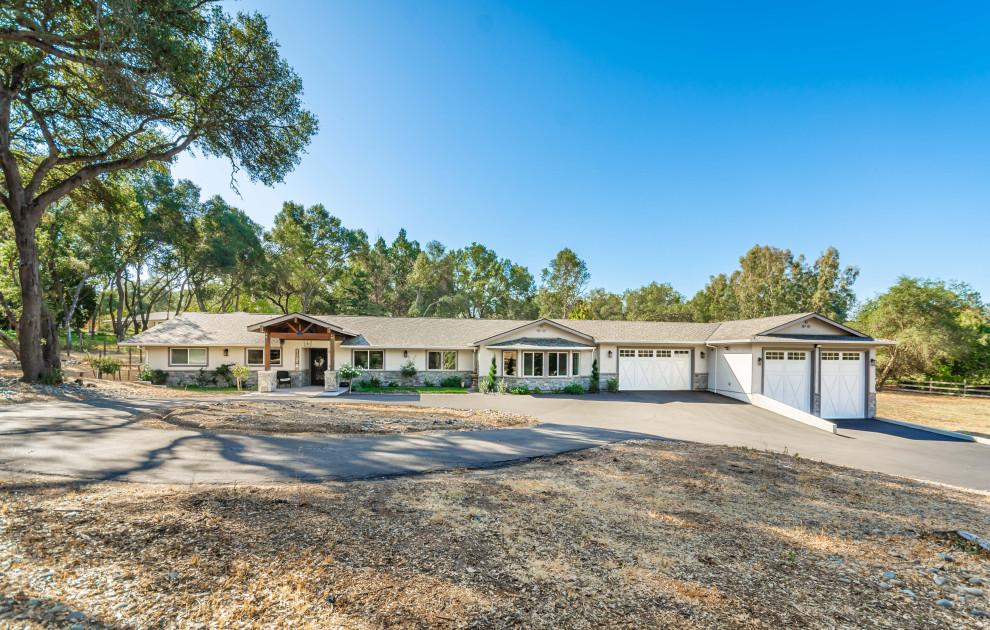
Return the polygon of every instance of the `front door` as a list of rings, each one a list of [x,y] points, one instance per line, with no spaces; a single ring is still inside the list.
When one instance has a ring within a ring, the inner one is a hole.
[[[324,386],[324,374],[327,368],[328,358],[327,348],[312,348],[309,350],[310,364],[310,384],[316,386]]]

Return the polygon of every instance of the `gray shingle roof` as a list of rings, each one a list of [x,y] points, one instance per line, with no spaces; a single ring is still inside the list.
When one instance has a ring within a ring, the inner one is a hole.
[[[575,348],[580,347],[593,348],[593,345],[573,341],[557,337],[551,338],[522,337],[516,339],[490,344],[491,347],[518,347],[523,346]]]
[[[386,348],[470,348],[473,343],[513,330],[531,322],[526,320],[457,319],[323,315],[311,315],[315,318],[359,334],[343,343],[346,347],[368,346]],[[596,343],[701,343],[728,340],[754,339],[764,332],[811,315],[806,313],[719,323],[617,321],[581,320],[551,320],[556,323],[592,337]],[[188,312],[172,318],[142,333],[124,341],[121,345],[163,346],[174,345],[201,345],[264,346],[264,333],[248,332],[246,327],[278,316],[271,314],[237,313],[218,314]],[[821,341],[840,341],[847,336],[825,336]],[[873,339],[854,337],[858,342],[877,343]],[[781,340],[780,336],[765,336],[761,340]],[[572,346],[580,344],[566,341]]]

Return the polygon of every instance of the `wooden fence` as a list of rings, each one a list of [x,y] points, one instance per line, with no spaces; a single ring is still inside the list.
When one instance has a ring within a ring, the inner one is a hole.
[[[881,389],[886,390],[899,391],[922,394],[958,396],[963,397],[990,398],[990,385],[977,384],[973,385],[966,382],[947,382],[931,380],[899,380],[897,381],[890,381]]]

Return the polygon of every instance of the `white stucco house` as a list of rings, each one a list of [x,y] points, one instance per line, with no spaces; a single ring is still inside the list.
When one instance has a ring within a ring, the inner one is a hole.
[[[497,374],[512,386],[522,383],[549,391],[573,382],[589,384],[593,361],[597,361],[603,385],[608,378],[617,378],[620,391],[707,390],[800,417],[834,419],[875,417],[875,348],[892,342],[874,338],[811,312],[754,319],[709,323],[537,319],[532,321],[311,315],[298,313],[283,315],[241,313],[215,314],[186,312],[119,344],[144,348],[150,368],[166,371],[172,383],[189,380],[201,369],[214,369],[224,363],[251,367],[262,391],[273,386],[278,371],[294,385],[337,385],[335,371],[346,362],[366,369],[362,378],[378,377],[383,383],[401,380],[400,368],[409,361],[418,369],[417,379],[437,382],[452,375],[476,383],[479,375],[485,377],[494,358]]]

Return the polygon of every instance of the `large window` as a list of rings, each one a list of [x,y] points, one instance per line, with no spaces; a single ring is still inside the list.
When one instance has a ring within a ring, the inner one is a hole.
[[[384,351],[380,350],[355,350],[353,353],[353,366],[368,370],[382,370],[384,363]]]
[[[264,348],[248,348],[246,352],[246,364],[249,366],[264,366]],[[281,348],[272,348],[269,350],[270,356],[270,365],[281,365]]]
[[[580,353],[574,352],[572,355],[572,368],[571,373],[574,377],[580,375]]]
[[[177,366],[203,366],[207,365],[207,348],[170,348],[170,365]]]
[[[567,376],[568,364],[568,352],[550,352],[548,355],[548,366],[547,375],[552,377],[557,376]]]
[[[517,376],[517,351],[503,351],[503,376]]]
[[[429,351],[427,359],[427,370],[456,370],[457,356],[457,351]]]
[[[523,359],[524,366],[523,376],[531,376],[540,377],[544,376],[544,352],[523,352]]]

